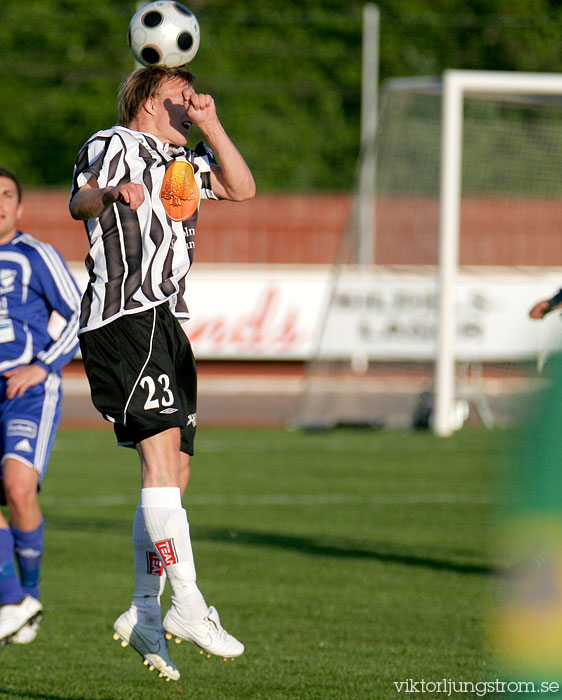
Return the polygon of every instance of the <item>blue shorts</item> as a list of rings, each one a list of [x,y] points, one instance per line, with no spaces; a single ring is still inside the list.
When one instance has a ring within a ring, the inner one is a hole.
[[[39,475],[39,481],[41,481],[47,469],[50,454],[60,419],[62,395],[60,375],[51,372],[45,381],[26,390],[23,396],[12,399],[6,399],[6,389],[7,379],[0,376],[0,475],[5,459],[13,458],[33,468]]]

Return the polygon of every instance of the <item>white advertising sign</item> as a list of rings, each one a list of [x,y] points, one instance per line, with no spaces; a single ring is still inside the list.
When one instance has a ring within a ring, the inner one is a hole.
[[[334,357],[355,355],[373,359],[429,360],[435,358],[438,324],[438,306],[437,283],[434,271],[419,273],[371,268],[367,273],[345,273],[338,282],[333,300],[333,309],[322,346],[325,354]],[[562,271],[558,272],[547,281],[544,274],[478,269],[463,271],[458,278],[456,306],[456,351],[458,359],[469,361],[508,361],[535,357],[545,349],[545,343],[556,343],[562,331],[559,314],[553,314],[544,321],[532,321],[527,312],[537,300],[552,296],[562,283]]]
[[[328,272],[324,269],[247,267],[235,269],[227,269],[216,266],[200,267],[197,271],[193,268],[187,287],[187,297],[191,320],[184,325],[197,357],[289,359],[299,359],[311,356],[314,333],[318,323],[320,312],[327,290]]]
[[[328,266],[283,266],[195,265],[188,278],[187,297],[191,318],[184,326],[199,359],[309,359],[320,347],[323,355],[331,357],[357,356],[377,360],[429,360],[434,359],[437,333],[437,284],[434,268],[373,267],[362,269],[347,267],[336,278]],[[552,296],[562,285],[562,269],[531,268],[513,271],[507,268],[479,268],[462,270],[457,289],[457,356],[466,361],[507,361],[535,357],[562,339],[562,324],[559,313],[555,312],[542,321],[532,321],[528,316],[529,309],[538,300]],[[74,271],[82,288],[86,282],[85,274],[79,268]]]

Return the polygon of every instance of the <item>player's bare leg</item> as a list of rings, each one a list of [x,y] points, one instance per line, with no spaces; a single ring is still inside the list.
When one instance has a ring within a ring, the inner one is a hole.
[[[42,553],[44,524],[37,497],[38,474],[34,469],[20,461],[10,458],[5,461],[2,468],[3,488],[10,516],[10,523],[0,513],[0,538],[1,560],[0,565],[4,571],[2,578],[2,604],[0,608],[0,644],[11,643],[25,644],[34,640],[39,629],[38,624],[41,617],[42,605],[39,600],[39,578]],[[19,571],[19,579],[13,565],[14,553],[18,563]]]
[[[129,644],[139,652],[149,668],[155,668],[166,678],[175,680],[179,678],[179,672],[174,665],[162,644],[164,639],[164,631],[162,627],[160,599],[166,580],[163,570],[163,566],[149,537],[144,524],[144,518],[140,503],[137,507],[133,524],[133,541],[135,572],[135,586],[130,608],[114,624],[114,637],[123,644]],[[180,456],[180,489],[182,496],[189,480],[189,455],[182,452]],[[143,633],[142,637],[138,634],[142,629]]]
[[[20,529],[28,531],[39,527],[43,520],[37,496],[37,489],[39,477],[36,471],[29,466],[15,459],[6,459],[3,468],[3,481],[10,517],[11,524]]]
[[[135,575],[135,584],[131,607],[114,622],[114,639],[120,640],[123,647],[130,645],[140,654],[149,670],[157,669],[159,676],[168,681],[179,679],[180,673],[169,657],[161,616],[160,598],[163,591],[166,579],[161,561],[146,529],[144,515],[141,502],[138,503],[133,523],[133,540]],[[146,459],[153,460],[156,466],[151,476],[152,482],[165,488],[171,480],[173,484],[178,481],[181,470],[174,448],[174,444],[169,440],[156,439],[138,447],[143,478],[146,471],[145,465]]]
[[[141,499],[146,528],[162,560],[172,591],[172,605],[165,617],[163,625],[169,639],[191,641],[208,653],[233,658],[243,653],[245,647],[222,628],[217,611],[206,603],[196,584],[196,575],[187,516],[181,502],[181,489],[187,482],[189,474],[189,462],[180,451],[180,429],[171,429],[141,442],[140,449],[143,480]],[[171,462],[166,462],[166,455],[171,455]]]
[[[189,481],[190,475],[190,456],[182,451],[180,454],[180,488],[181,496],[183,497]]]
[[[196,618],[207,613],[208,607],[196,585],[196,576],[187,517],[181,502],[181,488],[186,481],[189,463],[180,451],[180,428],[173,428],[142,441],[138,447],[141,458],[142,479],[141,502],[147,531],[160,556],[172,589],[172,600],[192,616]]]

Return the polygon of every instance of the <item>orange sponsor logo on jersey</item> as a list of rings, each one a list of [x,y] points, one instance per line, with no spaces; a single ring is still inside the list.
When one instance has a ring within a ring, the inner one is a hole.
[[[200,199],[200,192],[195,178],[192,164],[183,160],[175,160],[167,169],[162,186],[160,196],[168,216],[174,221],[184,221],[193,215],[198,207]]]

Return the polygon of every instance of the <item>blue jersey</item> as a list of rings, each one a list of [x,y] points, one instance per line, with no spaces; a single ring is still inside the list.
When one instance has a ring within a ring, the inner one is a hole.
[[[61,369],[76,353],[79,318],[80,294],[76,284],[60,254],[50,245],[39,241],[27,234],[18,232],[14,238],[0,247],[0,374],[17,366],[35,363],[40,364],[49,372],[61,373]],[[48,331],[49,320],[53,312],[57,312],[65,322],[59,336],[55,340]]]

